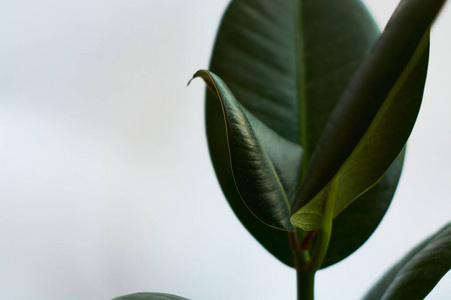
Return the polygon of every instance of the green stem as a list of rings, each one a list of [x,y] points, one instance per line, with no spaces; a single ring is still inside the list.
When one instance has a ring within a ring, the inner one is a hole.
[[[302,242],[306,237],[308,233],[302,230],[298,230],[297,232],[290,232],[289,235],[290,244],[293,252],[294,258],[294,263],[297,274],[297,286],[298,300],[314,300],[313,288],[314,290],[314,273],[309,272],[308,267],[310,259],[309,250],[301,248]]]
[[[296,233],[289,233],[289,238],[294,257],[294,263],[297,274],[297,282],[298,300],[314,300],[314,285],[315,273],[321,266],[326,255],[330,240],[332,229],[332,224],[336,194],[339,177],[334,177],[331,182],[328,192],[326,196],[324,210],[321,225],[317,233],[318,234],[313,251],[312,256],[310,256],[308,247],[304,247],[309,244],[309,240],[305,243],[301,242],[312,238],[311,233],[301,230]]]
[[[297,286],[298,300],[314,300],[314,280],[315,274],[314,272],[312,273],[307,270],[306,269],[301,267],[297,268],[296,267],[297,275]]]

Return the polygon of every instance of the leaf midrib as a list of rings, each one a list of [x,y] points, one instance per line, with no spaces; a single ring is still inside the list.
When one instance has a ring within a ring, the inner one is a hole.
[[[296,58],[297,68],[297,82],[296,89],[299,113],[299,143],[304,150],[304,154],[302,160],[300,174],[301,180],[307,168],[310,155],[307,140],[307,107],[306,86],[305,53],[303,31],[303,19],[302,15],[303,9],[302,4],[303,0],[296,0],[296,13],[297,14],[296,21],[296,40],[297,54]]]

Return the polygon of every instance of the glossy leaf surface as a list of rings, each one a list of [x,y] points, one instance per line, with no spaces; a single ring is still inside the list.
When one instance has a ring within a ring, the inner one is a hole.
[[[341,213],[333,220],[333,226],[332,233],[327,254],[322,264],[322,268],[329,266],[347,257],[364,244],[377,227],[385,214],[389,206],[397,185],[402,169],[404,157],[404,152],[402,152],[389,169],[383,178],[379,181],[375,187],[371,189],[356,201],[352,203]]]
[[[319,227],[325,200],[336,198],[334,215],[336,215],[379,180],[404,146],[413,127],[421,102],[427,69],[429,42],[429,28],[444,1],[405,0],[401,3],[373,49],[357,72],[335,108],[321,137],[304,178],[299,194],[292,208],[296,212],[292,219],[293,224],[307,230],[315,230]],[[338,181],[337,195],[328,195],[328,185],[333,178]]]
[[[226,127],[227,143],[233,177],[239,193],[243,201],[249,209],[256,217],[269,226],[289,231],[293,230],[290,220],[290,210],[299,180],[299,172],[302,156],[302,150],[299,145],[288,141],[281,137],[240,105],[225,83],[217,75],[202,69],[193,76],[200,77],[206,82],[208,87],[217,97],[221,104],[224,117],[223,121]]]
[[[189,299],[174,295],[170,294],[162,293],[148,293],[142,292],[144,293],[137,293],[123,296],[112,299],[115,300],[189,300]]]
[[[286,140],[303,146],[303,169],[307,166],[308,161],[333,108],[357,68],[380,33],[360,0],[296,1],[247,0],[236,0],[231,3],[224,16],[216,41],[210,69],[225,81],[244,108]],[[241,199],[233,178],[228,149],[226,131],[221,104],[212,93],[207,93],[206,112],[206,122],[209,147],[215,171],[225,196],[238,218],[254,237],[270,252],[283,262],[293,266],[293,257],[286,232],[269,227],[255,218]],[[390,202],[400,174],[399,164],[373,190],[370,196],[365,195],[348,209],[335,220],[331,244],[335,244],[336,248],[329,248],[323,267],[332,264],[342,259],[357,249],[369,236],[377,226]],[[345,216],[365,216],[352,219]]]
[[[410,252],[384,275],[365,297],[364,300],[417,300],[424,299],[439,281],[451,268],[451,224],[449,224],[435,234],[421,243]]]
[[[303,163],[304,169],[332,110],[353,74],[379,35],[377,27],[364,6],[359,0],[331,1],[300,1],[236,0],[231,3],[224,16],[216,41],[210,69],[225,81],[244,108],[286,140],[299,144],[303,149]],[[233,179],[228,151],[226,132],[221,104],[212,93],[207,93],[206,112],[207,133],[210,152],[216,174],[226,197],[238,218],[254,237],[270,252],[283,262],[293,266],[293,257],[286,232],[269,227],[256,219],[243,202]],[[325,264],[332,264],[352,253],[366,240],[376,227],[389,204],[399,177],[400,168],[394,168],[391,176],[381,179],[382,188],[374,187],[371,197],[364,196],[354,205],[350,215],[370,215],[366,218],[356,218],[351,222],[345,217],[336,220],[331,241],[348,241],[337,244],[337,253],[331,247],[327,254]],[[344,228],[357,235],[353,241]],[[375,199],[381,203],[375,205]],[[346,216],[347,210],[341,215]]]

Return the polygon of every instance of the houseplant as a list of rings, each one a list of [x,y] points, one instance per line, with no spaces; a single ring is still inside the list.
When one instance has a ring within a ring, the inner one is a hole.
[[[309,1],[274,3],[270,1],[233,1],[226,14],[219,32],[211,66],[212,72],[200,71],[194,76],[203,78],[212,92],[207,97],[207,132],[213,163],[224,193],[241,222],[267,250],[284,263],[296,268],[298,275],[298,299],[313,299],[314,273],[347,257],[365,242],[377,226],[389,205],[401,171],[404,147],[418,113],[427,69],[429,29],[444,1],[403,0],[380,38],[373,22],[359,1]],[[450,267],[450,229],[449,225],[411,253],[369,293],[366,299],[422,299]],[[122,299],[170,299],[175,296],[148,294],[126,296]],[[401,266],[407,286],[397,277]],[[410,272],[408,268],[424,268],[424,272]],[[293,18],[277,18],[285,13]],[[424,280],[425,271],[432,280]]]

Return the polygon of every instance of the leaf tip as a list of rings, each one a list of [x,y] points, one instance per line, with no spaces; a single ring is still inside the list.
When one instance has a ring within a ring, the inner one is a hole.
[[[201,69],[197,71],[188,82],[187,85],[188,86],[189,86],[193,79],[197,78],[198,77],[203,77],[202,75],[206,73],[208,73],[208,71],[203,69]]]

